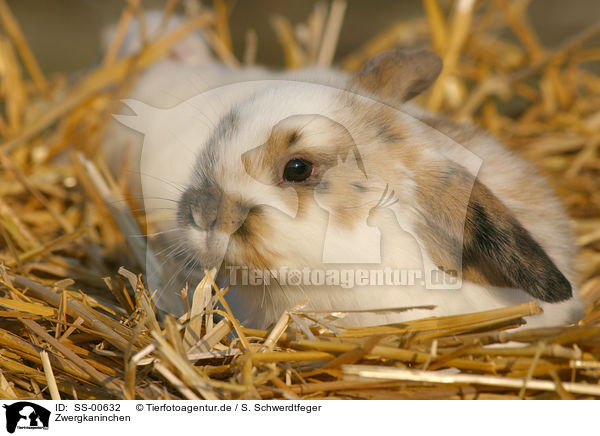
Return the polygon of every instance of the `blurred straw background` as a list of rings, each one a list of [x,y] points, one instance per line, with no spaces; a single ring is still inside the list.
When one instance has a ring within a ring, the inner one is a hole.
[[[0,0],[0,239],[0,398],[156,399],[303,398],[469,398],[490,399],[594,398],[600,396],[600,83],[598,74],[600,21],[597,2],[569,1],[569,13],[577,9],[583,18],[550,44],[545,42],[532,24],[543,2],[550,16],[554,1],[465,0],[412,2],[406,15],[379,7],[380,21],[369,22],[364,2],[300,3],[257,2],[255,13],[270,27],[255,32],[249,24],[248,2],[216,1],[202,5],[194,1],[106,1],[107,9],[119,7],[119,30],[106,53],[97,53],[80,66],[82,57],[68,65],[50,65],[48,60],[69,50],[38,24],[59,19],[31,6],[41,2]],[[269,331],[253,330],[239,324],[226,305],[226,291],[215,287],[210,275],[200,283],[188,284],[195,292],[189,312],[180,318],[157,316],[143,278],[144,248],[139,238],[128,237],[145,229],[144,219],[128,201],[127,161],[119,177],[110,174],[99,147],[112,114],[140,71],[167,54],[172,43],[201,27],[209,37],[214,52],[233,67],[260,62],[294,68],[309,64],[336,65],[353,72],[375,53],[393,47],[429,47],[444,58],[444,71],[435,86],[418,100],[424,106],[459,121],[477,122],[520,154],[527,156],[550,178],[571,214],[577,232],[579,285],[587,304],[585,317],[578,325],[560,328],[510,331],[541,309],[532,303],[483,313],[420,320],[392,326],[340,329],[331,318],[291,307]],[[165,23],[176,9],[186,13],[189,20],[175,30],[146,35],[142,51],[124,59],[116,57],[124,32],[149,3],[163,8]],[[42,56],[29,42],[45,39]],[[524,343],[518,348],[503,345],[510,340]],[[83,39],[89,38],[90,28],[80,30]]]

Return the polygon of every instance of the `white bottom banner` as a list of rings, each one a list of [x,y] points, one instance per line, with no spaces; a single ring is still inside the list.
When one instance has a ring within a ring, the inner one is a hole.
[[[333,432],[347,434],[369,434],[378,429],[391,434],[433,434],[438,432],[467,434],[538,434],[546,430],[554,434],[586,433],[597,426],[596,406],[590,401],[555,401],[551,402],[533,401],[490,401],[486,402],[464,401],[318,401],[67,401],[1,401],[4,410],[1,434],[44,436],[52,434],[68,435],[97,434],[109,432],[125,434],[163,435],[182,430],[196,434],[219,431],[226,435],[281,434],[329,434]]]

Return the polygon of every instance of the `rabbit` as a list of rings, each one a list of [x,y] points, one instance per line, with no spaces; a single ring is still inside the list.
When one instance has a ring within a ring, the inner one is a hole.
[[[451,315],[495,309],[534,300],[543,308],[543,313],[528,318],[527,326],[546,326],[573,323],[582,316],[582,303],[576,288],[572,261],[576,251],[567,215],[550,186],[534,167],[476,126],[453,123],[410,102],[434,83],[443,66],[439,57],[429,51],[395,49],[378,54],[354,75],[332,69],[311,68],[278,74],[259,67],[232,69],[208,58],[198,66],[170,58],[143,74],[125,105],[107,139],[106,151],[116,163],[124,140],[135,141],[141,181],[136,185],[148,213],[158,210],[167,211],[157,223],[158,235],[148,248],[162,265],[149,273],[165,311],[180,312],[178,293],[187,283],[193,288],[206,269],[216,268],[218,284],[232,286],[226,297],[235,315],[246,326],[263,329],[277,320],[285,310],[301,305],[304,312],[342,314],[335,324],[347,327],[396,323],[425,317]]]

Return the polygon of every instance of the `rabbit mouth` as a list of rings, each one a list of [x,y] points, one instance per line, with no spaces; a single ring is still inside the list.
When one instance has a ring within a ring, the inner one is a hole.
[[[219,269],[225,258],[230,239],[230,234],[217,231],[206,231],[194,230],[188,233],[188,245],[191,251],[198,269],[202,271],[207,269],[209,270],[213,268]]]

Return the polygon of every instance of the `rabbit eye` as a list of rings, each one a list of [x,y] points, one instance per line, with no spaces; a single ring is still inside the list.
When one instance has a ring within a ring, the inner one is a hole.
[[[311,176],[313,168],[313,164],[310,162],[300,158],[296,158],[287,162],[284,168],[283,179],[288,182],[301,182],[307,180]]]

